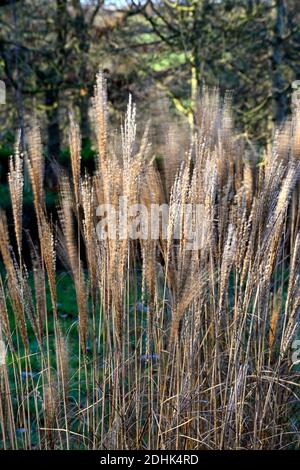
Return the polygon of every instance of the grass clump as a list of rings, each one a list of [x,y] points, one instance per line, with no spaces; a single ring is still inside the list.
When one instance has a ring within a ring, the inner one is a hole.
[[[94,175],[82,176],[80,132],[74,116],[70,115],[70,137],[71,175],[61,172],[59,184],[58,224],[53,224],[45,205],[43,150],[38,128],[35,124],[28,136],[28,152],[23,156],[17,149],[10,162],[8,179],[12,205],[14,234],[9,235],[5,212],[0,216],[0,249],[5,271],[1,276],[0,295],[0,334],[8,352],[0,367],[0,422],[1,446],[6,449],[269,449],[296,448],[299,443],[299,372],[292,358],[292,343],[297,334],[300,301],[299,266],[299,187],[300,163],[297,109],[290,123],[275,134],[273,146],[265,152],[264,162],[233,133],[229,99],[221,100],[217,92],[203,92],[192,130],[164,119],[162,123],[163,135],[156,148],[151,147],[149,123],[139,138],[135,107],[130,98],[119,138],[109,130],[105,79],[100,72],[97,78],[93,102],[95,131],[98,149]],[[99,239],[97,206],[105,204],[120,210],[120,196],[126,197],[129,204],[141,204],[150,210],[151,204],[169,204],[167,226],[160,226],[158,237],[124,237],[118,232],[115,238]],[[31,184],[38,238],[31,246],[31,266],[26,266],[23,258],[22,221],[24,168],[26,164]],[[185,229],[185,205],[202,207],[201,225],[204,236],[202,246],[192,247]],[[66,267],[65,273],[58,272],[57,257]],[[179,221],[179,236],[174,237]],[[158,163],[154,155],[162,155]]]

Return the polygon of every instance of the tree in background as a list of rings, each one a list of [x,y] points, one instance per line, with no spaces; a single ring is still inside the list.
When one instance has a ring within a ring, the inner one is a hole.
[[[183,1],[167,0],[156,1],[152,0],[141,1],[131,0],[132,8],[136,8],[147,22],[160,51],[168,56],[169,60],[164,69],[158,70],[155,61],[149,67],[151,73],[159,83],[163,83],[176,108],[191,117],[195,103],[197,92],[205,84],[210,87],[219,86],[223,91],[228,89],[233,91],[236,116],[241,130],[250,138],[262,143],[269,140],[273,123],[280,124],[289,111],[289,95],[291,91],[291,83],[296,79],[299,68],[299,59],[296,53],[299,48],[299,13],[295,2],[286,0],[187,0]]]
[[[1,0],[0,67],[1,78],[7,83],[8,103],[0,116],[0,130],[3,140],[4,130],[11,129],[13,134],[32,119],[33,110],[46,133],[46,142],[49,156],[57,158],[68,144],[65,134],[69,106],[76,107],[82,133],[82,147],[90,145],[91,129],[88,117],[94,77],[99,66],[105,68],[108,81],[111,110],[119,114],[123,111],[130,92],[139,103],[143,103],[148,113],[156,98],[167,97],[177,113],[184,114],[193,125],[193,114],[198,93],[204,85],[232,91],[236,121],[241,133],[263,145],[269,140],[274,123],[280,124],[289,111],[289,98],[292,83],[299,75],[299,56],[300,40],[298,2],[294,0],[131,0],[119,2],[100,0],[83,1],[77,0]]]

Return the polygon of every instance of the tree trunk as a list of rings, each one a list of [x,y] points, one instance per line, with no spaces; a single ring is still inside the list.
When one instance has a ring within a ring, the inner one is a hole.
[[[82,138],[82,145],[84,146],[85,142],[87,142],[90,138],[90,132],[89,115],[88,110],[89,112],[89,107],[88,94],[80,97],[78,105],[79,106],[80,120],[80,126]]]
[[[59,92],[57,88],[56,89],[49,87],[45,93],[45,100],[47,119],[48,143],[48,156],[57,159],[59,155],[60,151],[60,144],[61,140],[60,138],[59,115]]]
[[[75,11],[74,32],[79,41],[80,61],[79,74],[79,78],[82,90],[77,102],[80,114],[80,122],[82,141],[83,146],[90,138],[90,128],[88,112],[89,108],[89,94],[87,89],[88,81],[88,75],[86,66],[88,58],[89,47],[88,26],[85,20],[84,13],[80,0],[73,0],[72,4]]]
[[[282,72],[282,68],[284,64],[284,52],[283,41],[286,23],[286,9],[285,0],[276,0],[275,23],[274,29],[273,50],[272,61],[273,75],[272,79],[273,95],[273,121],[277,124],[282,123],[287,113],[288,105],[287,100],[287,96],[285,92],[285,81]]]

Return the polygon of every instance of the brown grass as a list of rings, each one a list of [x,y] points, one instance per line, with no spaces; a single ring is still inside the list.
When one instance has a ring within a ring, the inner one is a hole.
[[[169,124],[158,150],[165,157],[159,166],[149,137],[150,123],[138,139],[135,107],[130,98],[118,146],[110,137],[105,79],[101,73],[97,77],[94,100],[94,120],[99,156],[94,176],[81,176],[80,133],[72,113],[70,122],[71,176],[62,174],[60,181],[59,227],[55,230],[46,212],[43,182],[44,161],[38,127],[34,125],[28,136],[28,154],[25,158],[33,191],[39,238],[32,251],[35,287],[30,288],[28,272],[22,257],[22,224],[23,160],[18,150],[10,162],[9,181],[18,253],[14,255],[4,212],[0,218],[0,248],[6,274],[0,284],[0,336],[8,347],[7,363],[0,365],[0,431],[3,448],[90,449],[278,449],[299,446],[299,373],[292,363],[292,342],[297,333],[300,302],[299,263],[299,120],[297,115],[275,134],[273,145],[262,161],[233,131],[229,96],[222,101],[217,91],[202,93],[193,132],[183,126]],[[167,239],[163,238],[161,230],[157,240],[98,239],[96,209],[99,204],[110,204],[118,210],[120,195],[127,196],[129,203],[170,203]],[[63,333],[57,311],[56,256],[68,266],[75,288],[78,313],[78,351],[75,359],[77,367],[74,373],[74,353],[70,353],[67,334]],[[183,220],[185,204],[201,204],[204,242],[198,250],[187,250],[188,240],[181,224],[182,236],[176,241],[173,236],[176,220]],[[32,358],[41,365],[37,381],[32,377]],[[38,341],[34,353],[29,340],[29,327]],[[47,308],[46,286],[50,291],[52,309]],[[49,333],[49,321],[54,323],[53,338]],[[14,320],[9,318],[8,303],[13,311]]]

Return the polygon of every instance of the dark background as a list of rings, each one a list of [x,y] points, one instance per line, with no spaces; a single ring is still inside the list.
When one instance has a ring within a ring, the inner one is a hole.
[[[45,185],[49,204],[55,203],[56,183],[49,161],[54,160],[68,168],[69,156],[67,132],[69,107],[74,109],[81,128],[83,169],[92,169],[95,152],[92,121],[89,116],[96,72],[101,68],[105,71],[108,82],[110,117],[113,126],[118,127],[130,93],[137,104],[140,128],[150,116],[156,133],[155,122],[159,123],[166,110],[192,123],[197,96],[203,86],[219,87],[222,95],[228,90],[227,97],[233,99],[236,128],[259,153],[271,139],[275,124],[280,124],[289,115],[293,81],[300,77],[300,9],[298,0],[110,0],[0,0],[0,79],[6,83],[7,103],[0,106],[0,206],[7,208],[10,203],[6,183],[9,156],[13,153],[17,130],[21,129],[21,144],[26,148],[26,128],[36,118],[41,126],[46,159]],[[25,203],[30,200],[30,189],[25,186]]]

